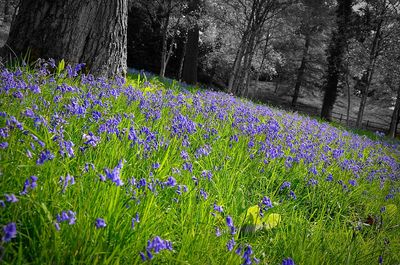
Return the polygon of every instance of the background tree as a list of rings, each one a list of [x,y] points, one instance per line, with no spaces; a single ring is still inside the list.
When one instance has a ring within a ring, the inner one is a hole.
[[[199,26],[196,20],[188,31],[187,39],[185,42],[185,46],[184,50],[189,52],[184,52],[184,62],[183,67],[182,80],[189,84],[195,84],[197,81],[198,62],[199,44]],[[188,15],[194,18],[199,18],[199,14],[201,9],[201,0],[191,0],[189,4],[188,11]]]
[[[119,0],[111,1],[101,0],[77,1],[67,0],[63,1],[59,0],[50,1],[40,0],[23,0],[20,5],[18,13],[12,24],[7,44],[17,55],[22,56],[29,53],[32,60],[39,58],[53,58],[57,60],[65,59],[69,64],[85,63],[93,74],[101,76],[109,76],[119,73],[126,73],[127,43],[127,13],[128,7],[127,0]]]
[[[323,46],[322,34],[328,25],[329,11],[328,2],[324,1],[303,0],[297,10],[297,14],[295,14],[295,25],[298,25],[295,31],[302,41],[304,41],[301,57],[300,65],[297,71],[296,79],[294,88],[294,92],[291,104],[295,108],[299,95],[301,86],[302,86],[307,69],[312,60],[313,54],[310,54],[310,46]],[[292,11],[289,15],[293,15]]]
[[[327,78],[325,86],[325,91],[321,113],[321,118],[330,121],[332,120],[332,112],[335,101],[336,101],[339,78],[343,67],[343,56],[346,50],[349,35],[352,10],[352,0],[338,0],[337,13],[337,27],[333,30],[328,50],[328,61]]]

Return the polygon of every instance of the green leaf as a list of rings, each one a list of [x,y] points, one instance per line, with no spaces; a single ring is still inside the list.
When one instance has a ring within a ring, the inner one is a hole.
[[[65,68],[65,62],[63,58],[58,64],[57,70],[57,74],[60,75],[61,73]]]

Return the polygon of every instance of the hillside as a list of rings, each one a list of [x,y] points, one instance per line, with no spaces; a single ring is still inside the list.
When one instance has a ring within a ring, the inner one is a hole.
[[[157,77],[147,78],[141,75],[130,75],[127,80],[117,77],[110,81],[79,73],[81,66],[65,67],[44,61],[34,69],[1,70],[0,85],[0,158],[1,163],[0,192],[3,196],[0,209],[2,260],[5,264],[59,264],[84,263],[136,264],[142,262],[161,264],[368,264],[382,260],[388,264],[399,264],[400,232],[398,207],[400,203],[400,146],[398,142],[387,142],[378,134],[372,139],[339,129],[311,118],[261,105],[223,93],[182,86],[174,80],[164,84]]]

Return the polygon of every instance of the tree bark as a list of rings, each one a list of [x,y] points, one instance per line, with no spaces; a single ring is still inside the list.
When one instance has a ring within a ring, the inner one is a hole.
[[[400,84],[399,84],[397,92],[397,97],[395,107],[392,115],[391,120],[389,131],[389,137],[394,138],[395,136],[398,123],[400,114]]]
[[[23,56],[29,53],[31,61],[40,58],[52,58],[58,61],[64,58],[69,64],[85,63],[93,75],[110,77],[115,74],[126,74],[127,44],[127,0],[116,0],[112,1],[100,0],[77,1],[71,0],[55,0],[51,1],[41,0],[25,0],[20,3],[19,11],[12,24],[7,44],[18,56]]]
[[[167,63],[168,37],[168,28],[169,24],[172,1],[173,0],[169,0],[167,6],[166,10],[163,10],[166,12],[162,28],[161,27],[162,33],[162,48],[161,59],[160,76],[163,77],[165,76],[166,67],[168,62]]]
[[[380,40],[379,42],[382,23],[382,19],[381,19],[377,26],[374,38],[370,52],[369,61],[367,69],[365,74],[365,78],[361,79],[367,81],[362,83],[363,87],[362,88],[362,96],[358,113],[357,118],[356,126],[359,128],[362,127],[362,120],[368,96],[368,93],[369,89],[372,79],[374,71],[375,65],[379,52]]]
[[[188,32],[185,32],[185,35],[183,45],[182,53],[180,63],[178,75],[178,80],[181,81],[182,79],[183,68],[185,56],[186,54],[187,44],[188,36]]]
[[[188,37],[186,45],[187,45],[187,49],[185,55],[183,71],[182,77],[185,82],[189,84],[195,84],[197,81],[198,54],[199,48],[198,44],[199,42],[199,27],[196,23],[188,32]],[[189,5],[189,12],[197,12],[200,8],[200,0],[192,0]]]
[[[310,43],[310,34],[306,34],[305,39],[305,44],[303,52],[303,56],[302,59],[301,64],[298,70],[297,79],[295,84],[294,93],[291,104],[293,106],[291,107],[296,107],[297,102],[300,90],[301,85],[303,81],[304,74],[306,66],[309,49]]]
[[[337,87],[342,66],[343,56],[347,46],[348,37],[348,27],[350,20],[352,9],[352,0],[338,0],[337,19],[337,30],[332,31],[332,37],[331,42],[328,49],[328,62],[327,79],[325,87],[325,91],[321,113],[321,118],[330,121],[332,120],[332,112],[334,104],[336,100],[337,94]]]

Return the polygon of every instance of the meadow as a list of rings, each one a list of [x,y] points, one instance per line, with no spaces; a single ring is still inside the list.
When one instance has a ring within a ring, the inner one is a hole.
[[[0,263],[9,264],[281,264],[400,264],[400,215],[398,209],[400,201],[400,142],[389,142],[379,133],[369,137],[358,135],[308,117],[257,104],[224,93],[187,87],[174,81],[166,82],[138,73],[109,80],[79,73],[83,65],[72,66],[57,65],[50,61],[39,61],[35,68],[19,67],[1,69],[0,86]]]

